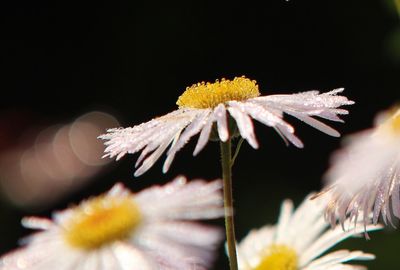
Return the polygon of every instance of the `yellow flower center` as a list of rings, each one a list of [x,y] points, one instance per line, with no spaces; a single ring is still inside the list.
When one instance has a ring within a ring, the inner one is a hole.
[[[103,195],[92,199],[77,207],[73,210],[74,212],[66,223],[65,240],[71,245],[78,248],[87,249],[95,249],[114,241],[128,238],[141,221],[141,214],[139,209],[131,197],[119,198]]]
[[[395,133],[400,135],[400,109],[396,115],[392,117],[391,122],[391,127],[393,131],[394,133],[395,131]]]
[[[298,259],[297,254],[293,249],[287,246],[283,245],[278,245],[274,244],[267,248],[263,258],[258,266],[253,270],[297,270]]]
[[[214,83],[204,82],[195,84],[186,88],[186,91],[178,98],[177,105],[181,108],[199,108],[197,109],[214,108],[219,104],[234,100],[238,100],[238,101],[256,97],[260,95],[256,81],[243,77],[235,77],[232,81],[223,79],[220,81],[218,80]]]
[[[383,128],[383,130],[385,130],[389,131],[390,134],[396,136],[396,137],[400,136],[400,109],[398,109],[393,113],[392,113],[382,125],[381,128]]]

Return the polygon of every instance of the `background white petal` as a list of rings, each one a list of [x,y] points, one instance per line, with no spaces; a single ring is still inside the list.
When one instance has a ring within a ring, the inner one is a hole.
[[[280,215],[277,225],[273,226],[265,226],[257,230],[252,230],[239,245],[237,249],[241,270],[251,270],[258,266],[263,259],[267,249],[274,245],[282,245],[294,250],[298,257],[298,269],[306,270],[339,269],[359,269],[358,266],[342,264],[351,260],[371,260],[375,256],[359,251],[352,251],[342,250],[322,255],[335,245],[349,237],[357,236],[365,230],[368,231],[380,230],[382,226],[371,225],[364,228],[362,221],[355,223],[349,220],[346,221],[347,232],[338,227],[333,230],[329,230],[329,225],[324,219],[324,211],[326,203],[329,199],[325,198],[314,200],[309,199],[315,194],[310,194],[293,213],[293,203],[289,200],[285,200],[282,204]]]
[[[344,147],[336,152],[333,156],[332,160],[332,164],[325,176],[325,180],[327,185],[327,194],[333,197],[327,209],[327,214],[330,219],[334,221],[338,216],[341,222],[348,216],[354,219],[364,219],[365,223],[372,221],[368,217],[371,212],[373,216],[372,222],[376,224],[380,215],[383,217],[383,221],[387,224],[392,222],[392,213],[399,217],[399,210],[395,207],[399,206],[400,158],[400,141],[373,130],[368,130],[346,138]]]
[[[188,183],[184,177],[178,177],[170,183],[163,186],[154,186],[136,194],[135,201],[140,205],[142,212],[146,214],[147,218],[151,219],[155,218],[174,219],[184,219],[215,218],[223,215],[223,211],[222,207],[223,203],[221,195],[222,186],[222,182],[218,180],[208,183],[201,180],[193,180]]]

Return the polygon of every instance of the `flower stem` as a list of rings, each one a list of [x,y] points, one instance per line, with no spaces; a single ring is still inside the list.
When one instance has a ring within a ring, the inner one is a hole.
[[[221,157],[221,161],[223,178],[223,182],[225,218],[225,223],[227,242],[227,246],[230,266],[230,270],[238,270],[237,258],[236,249],[236,243],[234,227],[233,207],[232,184],[232,173],[231,168],[232,163],[231,144],[231,140],[230,138],[225,142],[220,141]]]
[[[239,141],[236,146],[235,152],[231,160],[231,168],[232,168],[238,155],[241,148],[242,142],[243,144],[244,139],[241,137]]]

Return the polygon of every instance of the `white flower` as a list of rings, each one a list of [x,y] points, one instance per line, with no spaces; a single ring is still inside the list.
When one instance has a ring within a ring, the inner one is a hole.
[[[349,231],[344,231],[338,227],[333,230],[327,230],[329,225],[324,218],[324,205],[323,201],[317,200],[310,200],[309,197],[293,212],[293,203],[289,200],[284,201],[282,205],[279,220],[277,225],[273,226],[268,225],[256,230],[251,231],[242,241],[237,247],[239,270],[346,270],[365,269],[359,266],[351,265],[344,263],[353,260],[369,260],[374,259],[374,255],[365,253],[361,251],[337,250],[324,255],[326,251],[347,238],[358,234],[364,230],[363,226],[357,226],[363,228],[351,227]],[[367,232],[381,228],[380,226],[370,226],[366,227]]]
[[[384,223],[392,223],[392,213],[400,219],[400,110],[397,111],[380,119],[379,123],[372,129],[366,130],[357,134],[353,135],[345,140],[345,145],[333,157],[332,164],[326,175],[327,187],[323,193],[329,193],[332,198],[327,207],[327,217],[331,222],[333,226],[336,221],[337,216],[341,222],[348,216],[355,220],[362,218],[366,224],[370,221],[368,217],[372,212],[373,217],[372,221],[376,224],[381,213]]]
[[[85,201],[77,206],[55,214],[53,220],[41,218],[27,218],[22,221],[25,227],[42,230],[27,239],[27,245],[0,258],[0,270],[53,270],[57,269],[70,270],[161,270],[175,270],[206,269],[213,260],[213,254],[223,236],[221,231],[216,228],[195,223],[189,220],[219,217],[223,215],[221,192],[222,184],[220,179],[209,183],[198,180],[187,183],[185,178],[181,177],[164,186],[158,186],[152,187],[136,194],[132,194],[120,184],[116,184],[108,193]]]
[[[199,83],[187,88],[185,92],[180,96],[177,102],[179,109],[161,117],[156,118],[150,121],[130,128],[120,129],[109,129],[108,133],[99,137],[104,140],[107,146],[105,156],[114,157],[118,160],[127,153],[134,153],[142,151],[134,167],[141,165],[135,172],[135,176],[139,176],[148,170],[158,159],[168,146],[172,144],[167,153],[167,157],[162,171],[167,172],[175,155],[189,140],[193,136],[200,133],[198,141],[193,154],[199,153],[208,142],[214,123],[220,140],[224,142],[233,136],[231,127],[236,125],[242,138],[246,139],[253,148],[259,148],[253,129],[252,118],[275,129],[285,141],[289,141],[296,146],[302,148],[303,144],[294,134],[294,129],[290,124],[283,120],[284,113],[295,117],[321,131],[333,136],[340,136],[339,132],[312,117],[316,116],[334,121],[343,122],[337,115],[348,114],[347,110],[337,108],[343,105],[349,105],[355,103],[342,96],[336,95],[344,90],[342,88],[321,94],[317,91],[311,91],[288,95],[282,95],[260,96],[257,83],[241,76],[233,80],[222,80],[212,84],[208,83]]]

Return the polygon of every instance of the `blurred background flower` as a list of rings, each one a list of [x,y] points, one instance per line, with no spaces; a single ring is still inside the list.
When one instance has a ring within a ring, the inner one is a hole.
[[[372,225],[364,226],[363,220],[354,221],[352,220],[346,220],[346,232],[339,226],[333,229],[329,228],[329,224],[325,222],[324,213],[325,207],[329,199],[310,199],[314,194],[309,194],[295,211],[292,200],[286,199],[282,204],[277,225],[268,224],[258,229],[252,229],[246,237],[242,240],[238,246],[238,254],[240,269],[245,270],[279,269],[294,270],[322,270],[345,269],[351,270],[364,269],[361,265],[352,265],[347,263],[360,263],[355,261],[368,261],[376,258],[373,254],[367,254],[361,251],[352,251],[344,249],[329,253],[328,251],[337,244],[350,238],[359,236],[365,231],[372,231],[379,230],[383,227],[379,225]]]
[[[168,270],[208,269],[217,255],[215,251],[222,239],[223,229],[213,226],[204,226],[196,220],[218,218],[223,215],[222,180],[207,182],[199,179],[188,182],[185,177],[178,177],[164,186],[156,185],[134,194],[120,183],[116,184],[105,194],[82,201],[78,206],[55,212],[52,219],[33,217],[23,218],[23,226],[38,231],[25,239],[25,245],[0,258],[0,268],[4,270],[18,269],[43,270],[50,270],[61,267],[67,270],[82,270],[86,269],[101,270],[126,270],[130,269],[153,270],[163,269]]]
[[[400,24],[391,0],[373,1],[283,1],[233,1],[152,2],[120,1],[75,4],[71,2],[5,2],[0,10],[3,22],[1,57],[4,70],[1,82],[0,135],[1,156],[13,149],[20,149],[14,160],[21,160],[22,152],[27,153],[24,160],[36,160],[35,142],[46,136],[38,134],[46,127],[56,124],[71,124],[75,119],[89,111],[97,110],[109,113],[119,120],[119,125],[106,127],[127,126],[144,122],[175,109],[176,98],[192,83],[244,75],[255,79],[262,86],[261,95],[281,94],[314,89],[325,91],[339,87],[346,87],[346,96],[357,103],[349,108],[346,124],[333,125],[336,130],[345,135],[371,126],[375,114],[399,101],[400,65],[393,48],[400,51],[400,47],[390,41]],[[285,146],[272,130],[256,124],[257,137],[261,149],[257,152],[244,143],[234,169],[234,194],[237,218],[236,225],[238,239],[243,239],[249,229],[275,223],[280,203],[284,198],[293,198],[296,206],[311,190],[321,189],[321,177],[327,168],[330,153],[339,146],[340,140],[329,137],[303,125],[296,125],[296,133],[306,145],[302,150]],[[154,183],[160,184],[183,172],[190,178],[216,178],[220,176],[218,145],[212,142],[201,152],[196,160],[187,161],[197,141],[193,139],[174,160],[174,165],[165,177],[161,176],[162,161],[157,162],[154,169],[139,178],[133,178],[134,156],[128,156],[92,177],[90,182],[34,209],[20,206],[27,205],[15,197],[13,204],[4,194],[0,206],[1,226],[0,254],[17,246],[17,240],[28,233],[19,226],[21,217],[30,214],[46,216],[54,209],[62,209],[86,197],[107,191],[117,179],[134,190],[140,190]],[[372,241],[357,239],[345,242],[337,247],[353,250],[361,250],[378,255],[376,260],[364,263],[371,269],[396,269],[398,265],[396,248],[400,241],[400,232],[387,229],[383,232],[373,234]],[[220,258],[214,269],[226,269],[227,260],[221,247]],[[52,142],[55,137],[50,132],[47,138]],[[42,197],[49,197],[51,192],[42,192]],[[20,146],[25,137],[29,142]],[[41,179],[40,174],[29,177]]]

